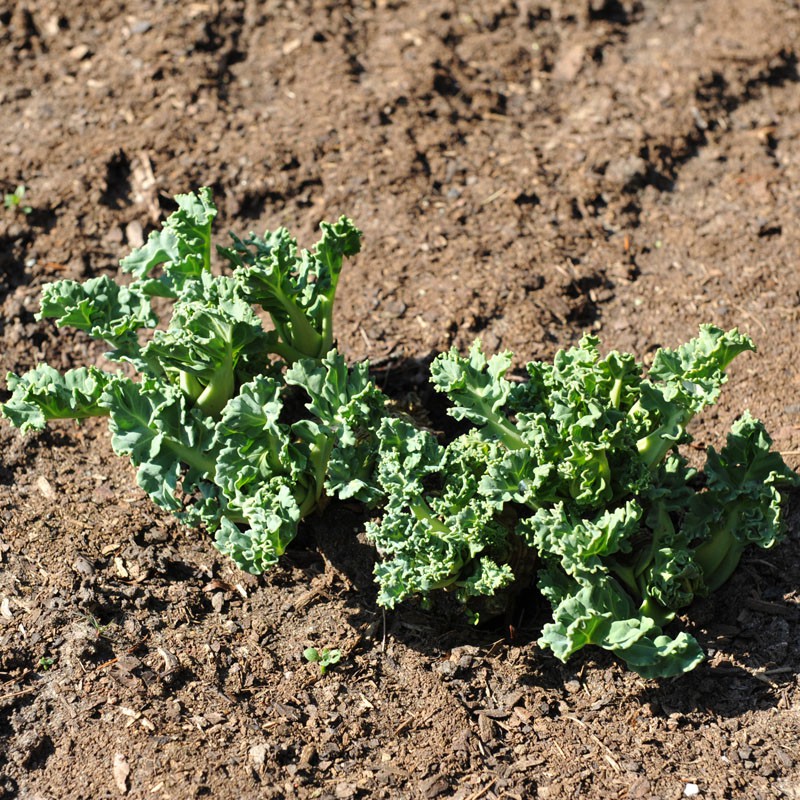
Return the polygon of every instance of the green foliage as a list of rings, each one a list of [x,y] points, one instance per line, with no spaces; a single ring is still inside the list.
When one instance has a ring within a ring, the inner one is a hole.
[[[510,545],[507,540],[508,530],[497,520],[497,505],[478,490],[486,464],[496,459],[497,446],[476,436],[461,437],[446,448],[440,447],[429,432],[416,429],[404,420],[391,418],[384,420],[379,432],[380,452],[378,480],[388,499],[381,520],[367,524],[367,535],[385,558],[376,567],[376,578],[380,588],[378,602],[389,609],[404,599],[415,594],[427,595],[435,589],[449,589],[465,602],[474,596],[490,595],[511,583],[514,577],[506,561]]]
[[[216,214],[209,189],[176,197],[177,209],[145,243],[121,262],[126,283],[103,276],[82,282],[59,281],[44,288],[39,316],[106,342],[112,371],[82,366],[62,374],[43,363],[21,377],[10,373],[3,415],[23,431],[42,430],[50,420],[108,416],[113,450],[133,462],[137,483],[159,506],[212,533],[218,549],[254,575],[276,563],[296,534],[298,523],[335,495],[378,509],[366,529],[381,558],[375,569],[379,604],[391,609],[414,595],[429,603],[439,589],[455,594],[474,619],[503,613],[518,591],[536,582],[553,613],[538,642],[564,661],[588,644],[609,650],[645,677],[674,676],[694,668],[704,656],[697,642],[685,632],[668,630],[679,611],[727,581],[748,545],[770,548],[782,537],[781,492],[800,481],[772,448],[764,426],[744,411],[719,452],[709,447],[703,470],[690,469],[681,454],[694,416],[717,400],[731,359],[755,346],[741,333],[703,325],[697,337],[676,350],[659,349],[647,374],[631,354],[601,354],[598,339],[588,336],[549,362],[530,362],[524,382],[507,379],[513,356],[506,352],[487,358],[477,341],[465,357],[454,351],[437,356],[431,367],[431,383],[453,403],[449,413],[468,430],[445,443],[407,419],[389,414],[384,396],[370,380],[366,363],[350,367],[334,348],[332,309],[343,261],[360,250],[361,234],[347,218],[321,225],[322,237],[312,251],[301,251],[286,229],[234,241],[223,249],[223,274],[212,273],[212,224]],[[308,648],[303,655],[325,670],[340,659],[339,650]]]
[[[296,242],[284,228],[264,238],[251,234],[245,241],[233,235],[234,247],[221,250],[237,267],[236,276],[238,289],[247,301],[260,306],[269,313],[281,340],[280,354],[291,364],[303,356],[322,358],[333,346],[332,312],[335,294],[344,258],[359,253],[361,234],[349,219],[342,217],[336,224],[322,223],[322,238],[313,251],[298,251]]]
[[[151,305],[150,298],[142,292],[140,285],[123,286],[104,275],[81,283],[71,280],[62,280],[43,286],[40,310],[36,319],[54,319],[59,327],[69,326],[85,332],[95,338],[103,340],[114,348],[107,356],[112,361],[130,361],[139,367],[145,365],[141,358],[138,334],[141,329],[155,328],[159,321]]]
[[[771,448],[764,426],[746,412],[734,426],[720,454],[710,448],[703,473],[688,469],[677,448],[692,441],[686,427],[697,413],[715,401],[726,378],[724,370],[735,356],[754,347],[741,333],[703,326],[698,337],[676,350],[659,349],[647,376],[631,354],[600,355],[597,338],[586,336],[577,347],[558,353],[552,363],[533,362],[527,366],[528,381],[513,383],[504,377],[512,361],[509,353],[487,359],[476,342],[466,358],[453,351],[438,357],[431,366],[432,383],[452,401],[451,415],[476,426],[443,448],[423,431],[415,431],[397,420],[385,421],[380,431],[379,481],[388,498],[384,518],[369,525],[368,534],[385,559],[376,567],[380,603],[390,608],[406,597],[442,588],[454,591],[465,603],[522,584],[537,570],[539,589],[553,607],[553,621],[544,626],[540,644],[564,660],[588,644],[612,651],[644,677],[671,676],[690,670],[704,658],[698,643],[683,631],[672,637],[663,630],[682,607],[726,582],[748,543],[769,548],[781,537],[780,490],[799,481]]]
[[[303,657],[309,662],[318,664],[321,677],[327,672],[328,668],[340,662],[341,658],[341,651],[338,649],[329,649],[325,648],[320,650],[314,647],[308,647],[303,652]]]
[[[81,367],[67,371],[64,375],[44,363],[20,377],[13,374],[8,374],[7,383],[12,396],[3,407],[3,415],[23,432],[43,430],[49,420],[70,418],[77,419],[108,414],[107,410],[100,402],[103,392],[114,376],[94,367]]]
[[[310,400],[305,406],[319,421],[337,430],[327,462],[325,489],[341,499],[355,499],[372,507],[384,497],[375,477],[377,458],[376,433],[386,414],[386,398],[368,377],[368,364],[362,363],[349,367],[341,355],[333,351],[320,361],[306,359],[296,362],[285,374],[286,384],[303,387]]]
[[[211,226],[217,212],[213,204],[210,189],[203,187],[196,193],[182,194],[175,197],[178,209],[168,217],[160,230],[152,232],[143,246],[135,250],[121,261],[122,270],[133,274],[135,278],[143,280],[149,294],[175,298],[179,296],[186,286],[210,270],[212,249]],[[155,279],[150,276],[155,267],[162,267],[161,275]]]
[[[11,397],[2,413],[22,431],[41,430],[52,419],[108,416],[113,449],[135,465],[138,484],[156,503],[191,524],[202,524],[214,534],[217,547],[243,569],[257,574],[276,562],[296,533],[298,522],[316,509],[326,491],[375,503],[380,492],[371,478],[375,459],[371,438],[383,412],[384,398],[368,378],[366,364],[351,370],[333,348],[332,305],[343,258],[359,251],[360,233],[345,217],[334,225],[322,224],[323,237],[313,252],[299,254],[285,229],[251,241],[281,243],[272,261],[262,247],[251,260],[243,252],[224,250],[232,274],[213,275],[211,226],[216,214],[209,189],[176,197],[178,208],[148,240],[120,263],[134,278],[126,285],[104,276],[80,282],[64,280],[44,287],[39,318],[76,328],[110,345],[109,361],[132,365],[140,375],[81,367],[62,374],[44,364],[22,376],[8,375]],[[253,302],[271,312],[272,329],[265,330]],[[280,272],[273,295],[265,288]]]
[[[706,490],[695,496],[686,518],[686,526],[692,537],[700,543],[694,553],[695,562],[700,566],[707,589],[713,591],[726,582],[737,565],[745,548],[750,544],[766,549],[773,547],[783,535],[780,488],[798,483],[798,476],[787,467],[779,454],[770,450],[772,442],[762,423],[746,412],[733,426],[720,453],[709,447],[705,470]]]
[[[24,204],[24,199],[27,193],[27,188],[20,183],[13,192],[4,194],[4,208],[11,210],[19,210],[26,215],[30,214],[33,210],[31,206]]]

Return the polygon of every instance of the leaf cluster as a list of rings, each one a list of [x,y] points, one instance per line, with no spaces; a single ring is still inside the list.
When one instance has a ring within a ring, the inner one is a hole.
[[[359,438],[383,414],[384,397],[369,380],[365,363],[349,368],[333,347],[332,307],[343,260],[359,251],[361,234],[347,218],[322,226],[322,238],[312,251],[301,251],[284,228],[261,238],[251,234],[246,245],[234,236],[235,249],[218,248],[229,268],[223,275],[212,272],[212,222],[217,214],[208,189],[175,197],[178,208],[143,245],[121,261],[122,270],[132,277],[124,283],[104,275],[81,282],[63,280],[44,286],[39,317],[81,330],[111,346],[106,358],[118,370],[79,367],[62,374],[44,363],[22,376],[8,375],[11,397],[2,413],[22,431],[41,430],[49,420],[107,415],[114,452],[129,458],[137,470],[137,482],[157,504],[191,524],[202,524],[215,535],[216,546],[244,569],[258,574],[276,561],[296,533],[297,523],[316,508],[326,492],[373,502],[371,451]],[[273,325],[266,329],[257,308],[265,310]]]
[[[310,663],[318,663],[320,676],[324,676],[329,668],[340,662],[342,655],[340,649],[334,649],[324,648],[320,650],[314,647],[308,647],[303,652],[303,657]]]
[[[540,643],[563,661],[588,644],[614,652],[639,674],[650,677],[675,675],[692,669],[704,657],[698,643],[685,631],[672,636],[663,630],[693,599],[716,589],[730,577],[748,543],[769,549],[781,537],[780,490],[799,481],[774,451],[763,425],[745,412],[734,425],[720,453],[709,447],[704,470],[689,469],[679,450],[692,440],[686,428],[694,416],[717,399],[731,359],[754,346],[747,336],[706,325],[697,338],[675,350],[659,349],[647,374],[631,355],[614,352],[601,357],[596,338],[587,336],[577,346],[558,353],[552,363],[530,362],[526,382],[509,382],[510,352],[486,358],[477,342],[465,358],[455,351],[437,357],[430,370],[435,388],[449,396],[451,416],[472,423],[472,429],[443,448],[423,432],[401,430],[398,421],[385,422],[380,432],[379,482],[388,495],[386,516],[369,527],[369,536],[384,557],[376,572],[381,591],[379,601],[390,608],[405,597],[446,587],[465,601],[529,582],[535,572],[540,591],[553,607],[553,621],[544,626]]]
[[[31,206],[24,203],[24,200],[27,193],[27,188],[23,183],[16,187],[14,191],[4,194],[4,207],[9,210],[19,210],[26,215],[31,214],[33,210]]]

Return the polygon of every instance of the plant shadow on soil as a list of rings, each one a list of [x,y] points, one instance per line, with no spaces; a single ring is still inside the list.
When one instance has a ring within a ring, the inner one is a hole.
[[[800,615],[800,609],[784,601],[763,599],[758,586],[769,583],[769,598],[793,591],[788,571],[780,574],[765,560],[749,554],[727,586],[710,598],[695,602],[667,632],[685,629],[696,637],[709,658],[688,675],[643,683],[633,702],[649,704],[655,716],[689,715],[697,711],[712,712],[724,718],[735,718],[749,711],[773,706],[779,701],[781,689],[794,681],[800,669],[798,657],[786,657],[789,647],[790,623]],[[625,670],[624,665],[609,653],[591,647],[563,664],[535,645],[543,624],[549,620],[549,605],[534,588],[522,593],[512,614],[477,627],[470,624],[462,608],[450,595],[439,596],[427,610],[415,601],[407,601],[385,614],[384,633],[436,662],[454,648],[475,647],[491,656],[516,648],[531,649],[527,663],[531,671],[520,680],[521,686],[559,691],[588,668]],[[383,612],[376,604],[372,570],[376,557],[373,549],[361,540],[362,516],[346,510],[334,525],[315,531],[312,541],[319,553],[355,587],[359,609],[345,620],[355,630],[380,622]],[[796,562],[800,557],[800,542],[796,536],[780,545],[782,560]],[[790,663],[772,673],[769,664]],[[800,505],[800,493],[793,500]]]
[[[49,428],[33,437],[18,435],[16,431],[10,433],[7,428],[0,436],[0,485],[11,486],[14,482],[16,474],[19,470],[28,469],[33,461],[37,450],[42,447],[57,448],[68,444],[72,441],[69,434]],[[0,395],[0,402],[5,402],[10,394],[4,390]]]
[[[56,227],[57,217],[54,210],[44,207],[36,207],[26,214],[18,212],[10,220],[7,216],[0,224],[0,303],[4,302],[7,296],[19,287],[31,283],[32,270],[36,263],[27,263],[27,253],[39,235],[50,233]],[[6,323],[1,315],[0,322]],[[0,334],[4,331],[0,327]]]

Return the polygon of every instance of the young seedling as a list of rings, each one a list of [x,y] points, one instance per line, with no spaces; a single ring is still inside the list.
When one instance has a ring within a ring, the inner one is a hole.
[[[330,649],[326,648],[319,650],[313,647],[304,649],[303,656],[309,663],[316,663],[319,665],[320,675],[324,675],[329,667],[334,665],[341,660],[341,651],[338,649]]]
[[[4,207],[7,209],[14,210],[18,209],[28,216],[32,211],[32,207],[28,205],[23,205],[23,201],[27,191],[26,187],[23,185],[18,185],[13,193],[6,193],[4,196]]]

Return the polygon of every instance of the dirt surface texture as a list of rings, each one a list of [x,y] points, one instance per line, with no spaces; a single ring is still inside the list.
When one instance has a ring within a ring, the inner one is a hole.
[[[800,4],[795,0],[207,0],[180,4],[166,0],[15,0],[0,4],[1,183],[4,193],[27,187],[20,204],[0,209],[0,373],[23,371],[44,360],[61,369],[100,361],[102,350],[84,336],[34,319],[44,282],[106,274],[173,209],[172,195],[210,185],[218,205],[217,236],[286,226],[309,246],[321,220],[348,214],[364,232],[363,251],[344,268],[335,316],[339,346],[352,361],[367,358],[385,377],[431,401],[425,368],[435,353],[482,338],[486,351],[514,350],[517,362],[548,358],[589,331],[646,362],[658,346],[685,343],[703,322],[745,330],[760,348],[734,362],[719,404],[693,424],[698,445],[716,445],[744,407],[763,420],[790,467],[800,466]],[[603,651],[586,650],[564,666],[535,644],[546,614],[524,617],[511,640],[502,628],[476,629],[453,607],[426,611],[411,602],[386,615],[377,607],[362,513],[340,504],[303,523],[301,536],[278,567],[259,578],[238,572],[201,531],[186,529],[154,507],[136,485],[132,467],[112,454],[105,422],[58,423],[42,434],[23,436],[4,422],[0,428],[0,798],[426,798],[800,798],[800,529],[797,498],[791,499],[787,540],[772,551],[747,555],[731,583],[692,607],[683,621],[710,657],[687,677],[643,681]],[[301,654],[309,646],[340,648],[343,660],[323,676]]]

